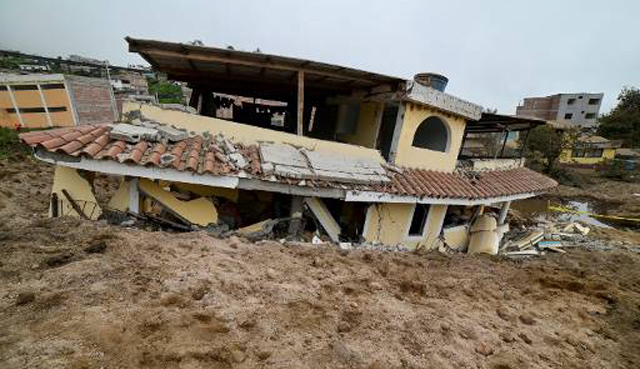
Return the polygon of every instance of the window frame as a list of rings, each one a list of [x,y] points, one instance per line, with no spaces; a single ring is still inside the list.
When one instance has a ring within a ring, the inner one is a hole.
[[[411,140],[411,147],[445,154],[449,152],[451,148],[452,136],[451,128],[448,121],[442,117],[437,115],[429,115],[420,121],[416,127],[413,133]],[[430,148],[418,146],[414,145],[417,133],[421,126],[426,123],[427,120],[431,119],[432,118],[440,121],[440,123],[444,126],[446,133],[447,137],[446,138],[445,147],[443,151],[437,150]]]
[[[432,215],[432,204],[428,204],[414,203],[407,220],[405,235],[405,240],[410,241],[417,241],[422,240],[426,237],[428,229],[428,225],[430,222]],[[420,234],[410,234],[410,230],[416,210],[418,206],[425,206],[427,207],[423,225],[422,224],[422,229]]]

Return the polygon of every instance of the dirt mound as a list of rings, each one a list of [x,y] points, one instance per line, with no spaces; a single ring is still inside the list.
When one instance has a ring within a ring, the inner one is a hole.
[[[0,310],[0,361],[3,367],[179,367],[189,368],[212,367],[434,367],[531,368],[546,367],[605,368],[636,367],[640,360],[640,334],[638,329],[640,294],[640,257],[624,252],[595,253],[583,251],[522,262],[498,258],[455,255],[338,251],[332,248],[286,246],[273,242],[254,244],[232,240],[218,240],[201,233],[173,234],[113,228],[103,224],[63,218],[52,220],[36,220],[20,231],[4,231],[0,255]]]
[[[25,188],[12,194],[9,220],[0,226],[0,368],[251,368],[255,367],[308,368],[637,368],[640,362],[640,256],[627,251],[605,252],[573,251],[525,261],[481,256],[338,250],[334,248],[297,245],[287,246],[271,241],[251,243],[236,238],[220,240],[199,232],[177,234],[126,229],[73,218],[45,219],[46,195],[31,189],[25,173],[10,174],[9,183],[17,176]]]

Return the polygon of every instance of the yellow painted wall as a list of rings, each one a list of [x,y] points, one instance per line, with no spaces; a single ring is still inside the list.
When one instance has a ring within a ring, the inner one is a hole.
[[[66,90],[64,89],[52,89],[50,90],[43,90],[43,95],[46,103],[48,107],[60,107],[65,106],[69,111],[69,102]]]
[[[424,237],[417,239],[407,237],[408,229],[415,204],[385,203],[371,205],[368,210],[368,214],[369,220],[366,228],[363,233],[364,239],[369,242],[378,242],[388,245],[394,245],[401,244],[414,250],[419,244],[429,249],[437,246],[436,241],[439,235],[442,216],[446,213],[447,205],[431,205],[427,223],[425,226],[426,230]]]
[[[583,164],[587,165],[600,164],[604,163],[605,160],[613,160],[615,156],[616,150],[615,148],[608,148],[603,150],[603,155],[600,157],[572,157],[571,154],[572,150],[565,150],[560,157],[559,160],[561,163],[570,164]]]
[[[129,210],[129,189],[130,183],[122,178],[120,185],[118,189],[111,198],[108,204],[109,209],[114,209],[125,212]]]
[[[217,223],[218,219],[218,214],[214,204],[209,200],[203,197],[189,201],[183,201],[178,199],[170,192],[165,190],[150,180],[145,178],[141,178],[139,183],[140,189],[145,194],[153,198],[181,217],[194,224],[205,226],[212,223]]]
[[[10,113],[6,110],[13,108],[10,98],[9,92],[6,90],[0,90],[0,127],[6,127],[15,128],[19,123],[18,116],[14,113]]]
[[[175,125],[199,133],[209,132],[214,135],[221,132],[231,140],[245,144],[253,144],[259,142],[287,143],[313,150],[336,152],[341,154],[363,158],[368,158],[381,162],[385,161],[377,150],[349,144],[320,140],[274,130],[247,125],[209,117],[185,113],[180,111],[164,109],[150,105],[127,101],[123,105],[123,113],[139,109],[144,117],[162,123]]]
[[[398,146],[396,153],[395,164],[415,168],[436,170],[447,172],[452,172],[455,168],[458,155],[466,123],[463,119],[452,115],[448,116],[431,109],[427,107],[411,103],[405,103],[405,110],[403,123]],[[434,116],[438,117],[448,124],[450,132],[450,142],[448,152],[440,152],[412,146],[413,138],[418,127],[424,120],[430,116]]]
[[[17,114],[13,113],[7,113],[4,109],[4,114],[0,114],[0,126],[5,127],[13,128],[18,127],[20,123]]]
[[[43,95],[47,107],[65,107],[68,111],[60,112],[50,112],[51,124],[56,127],[73,126],[73,117],[66,90],[64,89],[54,89],[52,90],[42,90]],[[15,127],[20,124],[17,114],[13,113],[7,113],[6,109],[14,108],[8,91],[2,90],[0,93],[0,126],[9,127]],[[16,103],[19,108],[42,108],[43,104],[38,90],[12,90]],[[41,113],[22,113],[21,116],[23,124],[27,128],[45,128],[50,126],[45,111]],[[14,88],[19,84],[9,84]],[[35,85],[35,83],[27,83],[24,85]]]
[[[26,128],[41,128],[50,127],[47,120],[46,113],[21,113],[23,123]]]
[[[50,116],[52,121],[52,124],[57,127],[74,126],[73,115],[72,116],[73,113],[68,109],[67,111],[61,112],[50,112]]]
[[[80,216],[73,208],[62,192],[63,188],[67,191],[73,200],[77,202],[78,206],[83,209],[84,213],[93,220],[98,219],[102,212],[101,208],[97,205],[97,201],[92,191],[90,183],[78,173],[76,169],[60,166],[56,166],[55,170],[53,187],[52,188],[52,195],[54,192],[59,200],[61,215]],[[50,217],[52,214],[50,207]]]
[[[0,90],[0,109],[4,109],[13,108],[10,98],[9,92],[6,90]]]
[[[17,104],[19,107],[23,108],[42,107],[42,104],[38,90],[12,90],[13,94]]]
[[[360,109],[360,115],[355,134],[346,135],[340,135],[340,139],[348,143],[362,146],[370,148],[375,148],[377,137],[381,121],[380,116],[383,112],[384,104],[377,102],[366,102],[361,104]]]

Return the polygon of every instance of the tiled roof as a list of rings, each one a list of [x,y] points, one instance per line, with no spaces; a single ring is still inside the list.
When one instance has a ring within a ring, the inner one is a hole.
[[[557,186],[557,182],[545,176],[527,168],[515,168],[517,169],[488,171],[465,174],[457,172],[447,173],[428,170],[406,169],[400,174],[395,175],[390,185],[385,185],[377,190],[384,192],[405,195],[445,198],[480,199],[515,195],[523,193],[540,192]]]
[[[222,175],[239,172],[239,168],[232,164],[220,148],[202,136],[195,136],[179,142],[169,143],[141,141],[135,144],[128,143],[124,141],[114,139],[109,136],[110,126],[106,125],[94,124],[53,130],[29,132],[20,135],[20,139],[25,143],[33,147],[40,147],[48,151],[78,157],[84,157],[100,160],[113,160],[123,163],[174,169],[202,174]],[[248,164],[246,171],[254,175],[260,173],[260,163],[257,145],[246,146],[234,144],[238,152],[242,154]]]
[[[52,152],[78,157],[85,157],[98,160],[111,160],[132,165],[153,166],[216,176],[227,175],[235,175],[242,171],[251,178],[273,181],[273,176],[267,176],[262,173],[258,146],[233,144],[238,153],[242,154],[247,164],[244,168],[238,168],[212,139],[201,136],[195,136],[179,142],[169,143],[141,141],[135,145],[109,137],[110,125],[85,125],[69,128],[23,133],[19,138],[26,144]],[[304,180],[288,178],[275,178],[275,180],[291,185],[324,188],[336,188],[345,190],[374,191],[392,194],[434,198],[477,199],[493,198],[542,191],[555,187],[557,183],[548,177],[526,168],[470,173],[447,173],[420,169],[400,168],[396,171],[389,170],[388,174],[393,180],[388,183],[374,183],[369,185],[337,183],[317,180]]]

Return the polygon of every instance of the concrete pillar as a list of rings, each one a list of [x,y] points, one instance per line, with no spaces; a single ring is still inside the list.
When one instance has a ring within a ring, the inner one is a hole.
[[[24,127],[25,125],[22,119],[19,108],[14,95],[13,93],[10,85],[6,85],[7,89],[12,105],[17,116],[21,127]]]
[[[140,214],[140,207],[139,184],[139,178],[132,178],[129,182],[129,211],[135,214]]]
[[[291,208],[290,217],[293,218],[290,223],[289,230],[290,235],[298,236],[301,231],[302,224],[303,206],[303,198],[300,196],[292,196]]]
[[[500,211],[498,221],[498,225],[503,225],[505,222],[508,211],[510,207],[511,201],[505,201],[504,203],[503,201]]]

